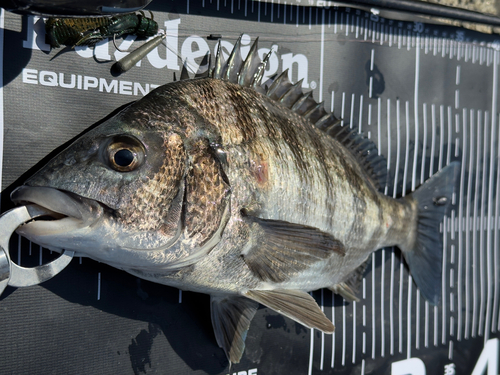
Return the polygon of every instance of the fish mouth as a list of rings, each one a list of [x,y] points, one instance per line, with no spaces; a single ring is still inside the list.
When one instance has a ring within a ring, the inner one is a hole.
[[[47,214],[26,223],[18,228],[17,232],[28,237],[36,237],[54,235],[65,233],[80,229],[89,225],[89,219],[94,216],[89,208],[88,199],[83,198],[71,193],[48,187],[40,187],[20,186],[11,193],[11,200],[19,205],[33,204],[42,207]]]

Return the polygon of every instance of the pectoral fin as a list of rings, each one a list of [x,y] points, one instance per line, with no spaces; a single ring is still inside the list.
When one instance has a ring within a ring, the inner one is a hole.
[[[245,341],[247,332],[258,307],[258,303],[242,296],[211,296],[211,317],[217,344],[225,351],[226,355],[231,363],[239,363],[245,347]]]
[[[315,328],[326,333],[334,333],[334,325],[324,314],[313,298],[306,292],[295,290],[251,290],[245,293],[246,296],[310,328]]]
[[[329,234],[313,227],[281,221],[268,220],[247,216],[243,218],[249,222],[252,234],[248,243],[242,251],[242,256],[245,262],[252,272],[263,281],[282,282],[287,280],[293,275],[309,267],[316,262],[327,259],[334,253],[344,255],[345,251],[342,243]]]

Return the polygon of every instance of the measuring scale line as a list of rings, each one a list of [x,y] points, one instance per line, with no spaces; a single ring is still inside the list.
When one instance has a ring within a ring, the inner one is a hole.
[[[487,194],[486,190],[488,185],[488,177],[487,172],[489,169],[488,149],[487,145],[489,144],[488,139],[492,131],[492,123],[490,120],[489,112],[485,112],[484,140],[483,149],[483,159],[482,178],[481,195],[482,199],[481,208],[481,215],[479,253],[479,269],[483,270],[485,265],[484,254],[486,250],[485,249],[486,244],[485,233],[488,224],[485,218],[487,213],[486,208],[488,204],[487,199]],[[484,321],[483,316],[485,308],[485,287],[484,276],[482,272],[478,273],[479,285],[479,309],[476,313],[476,320],[477,318],[476,327],[477,331],[476,334],[482,334]]]
[[[462,124],[463,128],[462,135],[462,139],[463,143],[462,148],[462,159],[461,166],[462,170],[460,178],[458,217],[458,251],[457,274],[457,279],[456,284],[458,289],[457,292],[457,340],[460,341],[462,337],[462,294],[461,289],[463,284],[462,281],[462,261],[464,249],[463,238],[463,234],[464,230],[463,223],[464,212],[463,214],[464,205],[465,173],[466,175],[467,158],[470,147],[468,147],[467,114],[467,110],[463,108]]]
[[[496,163],[498,163],[498,159],[495,160],[495,145],[497,126],[497,112],[498,90],[498,68],[500,52],[496,49],[493,55],[493,79],[492,102],[492,123],[490,164],[490,168],[489,172],[490,178],[488,197],[490,204],[488,207],[488,219],[491,219],[493,208],[491,203],[493,202],[493,177]],[[491,315],[490,315],[492,308],[491,304],[493,299],[493,289],[492,282],[494,281],[492,275],[492,266],[493,256],[491,255],[492,249],[492,232],[496,227],[491,228],[491,221],[489,220],[489,227],[487,239],[487,277],[488,281],[487,298],[487,310],[485,330],[484,329],[485,344],[489,338]],[[497,252],[500,250],[497,248],[493,248]],[[497,235],[497,229],[495,232],[495,238]],[[497,195],[496,197],[497,201],[499,198]],[[500,148],[500,143],[498,147]]]
[[[500,214],[500,167],[498,166],[498,162],[500,159],[500,132],[498,132],[498,139],[497,143],[498,147],[497,162],[496,193],[495,195],[496,199],[495,218],[494,244],[493,248],[497,250],[494,253],[494,295],[492,325],[492,332],[500,331],[500,315],[498,312],[499,304],[499,288],[500,280],[499,282],[500,264],[499,248]],[[498,314],[498,324],[497,328],[495,325],[497,314]],[[495,58],[495,60],[498,64],[498,54]],[[497,54],[497,51],[494,52]]]
[[[477,263],[477,251],[478,253],[477,245],[478,241],[477,234],[480,227],[478,213],[480,185],[480,177],[481,173],[485,173],[481,169],[481,150],[484,150],[484,139],[482,135],[483,124],[482,117],[483,119],[482,112],[478,110],[477,119],[477,148],[476,155],[475,178],[474,211],[473,215],[474,219],[473,224],[472,249],[472,303],[472,312],[469,306],[468,312],[472,314],[472,320],[473,324],[477,313],[475,308],[477,305],[477,287],[476,283],[477,277],[476,273]],[[473,325],[471,329],[471,336],[475,338],[475,330]]]
[[[465,237],[465,313],[464,338],[469,339],[470,317],[470,274],[471,254],[470,243],[471,225],[470,220],[466,220]],[[469,218],[471,214],[472,196],[472,185],[474,165],[474,151],[471,147],[470,151],[469,162],[469,169],[467,185],[466,212],[466,217]],[[475,136],[474,128],[478,128],[478,125],[474,121],[474,111],[470,110],[470,141],[471,145],[475,145],[477,150],[479,148],[475,141],[474,134]]]

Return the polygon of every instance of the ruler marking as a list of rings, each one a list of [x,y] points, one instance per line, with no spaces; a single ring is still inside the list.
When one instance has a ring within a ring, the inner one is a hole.
[[[403,258],[401,254],[400,255],[400,277],[399,282],[400,280],[399,287],[399,300],[398,298],[399,306],[398,315],[399,319],[398,323],[399,342],[398,340],[399,346],[399,353],[403,353],[403,288],[404,284],[403,277]]]
[[[372,105],[370,102],[368,105],[368,125],[371,125],[372,109]]]
[[[342,366],[345,366],[346,354],[346,305],[346,300],[343,298],[342,312],[343,316],[343,320],[342,325],[343,328],[342,333],[343,331],[342,340]]]
[[[335,360],[335,341],[336,335],[335,330],[332,334],[332,347],[331,364],[331,368],[334,368]],[[336,294],[332,293],[332,322],[336,327],[335,316],[335,295]]]
[[[451,105],[447,107],[448,111],[448,139],[447,156],[446,165],[450,164],[451,162],[452,139],[452,123],[453,121]]]
[[[381,286],[380,290],[381,292],[380,309],[381,335],[380,333],[381,345],[381,357],[385,357],[385,300],[384,296],[385,284],[385,248],[383,248],[381,252],[382,259],[381,268]]]
[[[420,184],[423,184],[425,180],[425,161],[427,145],[427,127],[428,129],[427,122],[427,104],[423,102],[423,143],[422,150],[421,165],[421,169]]]
[[[446,275],[447,253],[447,231],[443,229],[443,255],[442,278],[442,344],[446,344],[446,293]],[[447,223],[448,221],[446,215],[443,220],[443,227],[447,229]]]
[[[381,155],[381,136],[380,138],[381,130],[381,100],[380,96],[377,100],[377,128],[378,134],[377,132],[378,148],[378,154]]]
[[[498,313],[499,299],[499,289],[498,291],[499,283],[499,262],[498,251],[494,251],[494,300],[493,304],[494,308],[492,319],[492,331],[495,332],[500,329],[500,315],[499,313],[498,324],[496,328],[494,325]],[[498,235],[500,220],[500,175],[500,168],[497,162],[496,169],[497,169],[496,186],[496,193],[495,198],[496,202],[495,215],[495,229],[494,242],[493,249],[499,249],[499,240]],[[495,51],[493,56],[494,62],[497,67],[498,63],[498,51]],[[500,160],[500,131],[498,137],[498,146],[499,144],[497,159],[496,161]]]
[[[391,114],[390,99],[387,99],[387,148],[388,146],[387,155],[387,172],[389,176],[389,174],[391,162],[391,131]],[[388,182],[386,179],[386,184],[384,190],[384,194],[388,196]]]
[[[98,283],[97,296],[97,300],[100,300],[101,296],[101,272],[98,272]]]
[[[492,231],[496,228],[492,228],[493,200],[493,179],[495,163],[495,148],[497,111],[498,89],[498,69],[499,51],[495,49],[493,67],[493,79],[492,102],[492,118],[490,150],[490,164],[489,175],[488,198],[488,221],[487,244],[487,268],[486,272],[487,282],[487,294],[486,321],[484,331],[484,340],[485,346],[489,336],[491,319],[492,301],[493,297],[492,274]]]
[[[438,171],[442,169],[443,165],[444,145],[444,128],[445,130],[444,121],[444,106],[440,104],[440,143],[439,154],[438,167]]]
[[[360,95],[359,114],[358,125],[359,133],[362,133],[362,122],[363,104],[363,95]]]
[[[482,175],[481,198],[481,212],[480,227],[479,250],[479,269],[484,270],[484,252],[485,242],[484,233],[486,229],[485,224],[485,214],[486,216],[485,208],[487,204],[486,198],[488,193],[486,193],[488,164],[487,151],[488,138],[489,134],[487,130],[487,127],[489,123],[489,112],[485,112],[484,140],[483,149],[483,164]],[[478,272],[479,286],[479,312],[476,310],[476,318],[475,327],[477,330],[477,334],[483,331],[483,319],[482,315],[484,311],[484,285],[483,272]]]
[[[438,345],[438,319],[439,321],[438,312],[438,307],[436,306],[434,306],[434,346],[437,347]]]
[[[466,267],[465,278],[465,311],[467,312],[465,315],[464,338],[468,339],[469,337],[470,317],[468,313],[470,310],[470,266],[471,262],[470,245],[470,221],[466,220],[465,239],[465,263]],[[466,217],[468,220],[471,214],[470,210],[472,189],[472,184],[474,157],[474,153],[472,147],[470,147],[469,166],[469,171],[467,188],[466,211]],[[471,146],[474,145],[474,111],[470,109],[470,142]]]
[[[410,113],[409,103],[407,100],[405,103],[405,107],[406,129],[406,133],[405,156],[405,161],[403,177],[403,186],[402,195],[405,196],[405,194],[407,187],[408,170],[409,162],[409,158],[410,130],[410,117],[409,119]]]
[[[465,180],[465,174],[466,170],[468,149],[467,138],[467,111],[464,107],[462,114],[462,125],[463,129],[462,138],[463,142],[462,159],[462,171],[460,179],[460,195],[458,211],[458,255],[457,286],[461,288],[462,284],[462,272],[463,250],[464,246],[463,241],[463,221],[464,213],[463,215]],[[462,294],[459,290],[457,294],[457,340],[461,342],[462,334]]]
[[[416,316],[415,321],[416,319],[415,339],[415,349],[420,349],[420,298],[420,292],[417,287],[416,290]]]
[[[311,30],[312,26],[312,8],[310,7],[308,8],[309,12],[309,30]]]
[[[430,324],[429,309],[429,305],[428,301],[425,301],[424,307],[425,321],[424,319],[425,324],[424,331],[424,347],[427,348],[429,347],[429,328]]]
[[[314,330],[312,327],[310,330],[310,343],[309,360],[308,371],[308,375],[312,375],[313,360],[314,344]]]
[[[420,55],[419,40],[419,36],[417,35],[416,43],[415,56],[415,67],[414,90],[414,116],[415,138],[415,145],[419,145],[419,123],[418,108],[419,110],[418,102],[419,86],[420,64]],[[415,147],[413,168],[412,181],[412,185],[411,190],[414,191],[416,183],[417,163],[416,161],[418,156],[418,147]]]
[[[322,8],[322,12],[321,33],[321,39],[320,60],[320,75],[319,96],[319,102],[323,102],[323,87],[324,81],[323,83],[324,75],[324,55],[325,33],[325,10],[326,9]]]
[[[400,160],[401,144],[400,146],[401,138],[401,132],[400,109],[400,101],[398,98],[396,101],[396,133],[397,141],[396,148],[397,146],[396,155],[396,160],[395,173],[393,189],[393,198],[396,198],[397,194],[398,179],[398,175],[400,166]],[[388,141],[390,144],[390,137]]]
[[[341,116],[341,126],[344,126],[345,107],[345,92],[342,92],[342,99]]]
[[[353,330],[352,335],[353,333],[352,341],[353,339],[352,348],[352,362],[353,364],[356,363],[356,325],[357,327],[356,320],[356,309],[357,305],[356,301],[353,301],[352,303],[353,315],[352,313]]]
[[[468,310],[472,315],[471,337],[476,337],[476,330],[475,323],[477,314],[477,310],[476,310],[478,293],[477,292],[477,255],[478,251],[477,246],[477,234],[479,229],[478,214],[478,202],[480,195],[480,183],[479,179],[480,175],[480,170],[483,174],[485,172],[481,170],[481,150],[485,145],[480,143],[483,138],[481,137],[482,121],[482,112],[478,110],[477,129],[477,145],[478,145],[476,153],[475,183],[474,206],[474,210],[472,250],[472,311]]]
[[[376,300],[375,295],[375,253],[372,253],[372,307],[372,359],[375,359],[376,341],[376,327],[375,304]]]
[[[432,104],[431,107],[431,149],[430,158],[429,173],[429,177],[431,177],[434,173],[434,161],[435,157],[436,137],[436,109],[434,104]]]
[[[351,129],[353,128],[354,116],[355,97],[355,96],[354,92],[351,96],[351,105],[350,114],[349,125]]]
[[[356,17],[356,23],[355,34],[355,38],[358,39],[359,37],[359,17]]]
[[[321,347],[320,366],[320,370],[323,370],[324,365],[325,349],[325,333],[323,332],[321,332]],[[321,310],[324,314],[324,289],[321,289]]]

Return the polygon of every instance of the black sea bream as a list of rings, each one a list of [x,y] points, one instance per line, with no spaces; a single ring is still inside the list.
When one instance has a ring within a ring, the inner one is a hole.
[[[400,199],[391,199],[378,191],[385,183],[386,164],[372,143],[348,127],[342,127],[337,119],[301,90],[301,82],[291,85],[285,72],[268,86],[261,83],[267,59],[259,60],[256,41],[246,60],[241,61],[239,40],[227,62],[223,62],[220,51],[207,77],[181,81],[162,86],[79,138],[12,194],[12,199],[19,204],[33,203],[60,214],[52,220],[34,221],[22,226],[17,232],[37,243],[57,251],[66,249],[126,271],[141,278],[187,290],[210,294],[212,320],[217,341],[232,362],[239,362],[244,350],[244,340],[259,303],[309,327],[330,333],[335,329],[307,291],[328,288],[350,300],[356,300],[356,285],[365,268],[365,262],[372,252],[386,246],[398,246],[402,251],[421,293],[431,304],[438,304],[441,292],[442,244],[439,224],[451,200],[459,165],[454,162],[439,172],[412,194]]]

